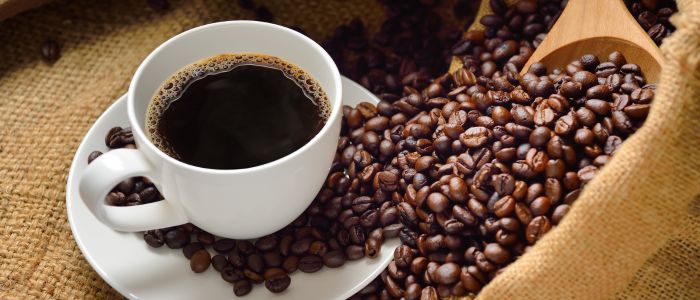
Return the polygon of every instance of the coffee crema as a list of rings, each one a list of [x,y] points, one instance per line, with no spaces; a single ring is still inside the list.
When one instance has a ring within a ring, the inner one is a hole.
[[[222,54],[196,62],[180,70],[165,81],[154,96],[149,105],[146,118],[146,129],[149,139],[161,150],[170,156],[188,164],[211,169],[238,169],[258,166],[281,158],[300,148],[312,139],[324,126],[330,115],[330,103],[326,94],[315,79],[299,67],[278,57],[249,53],[235,54]]]

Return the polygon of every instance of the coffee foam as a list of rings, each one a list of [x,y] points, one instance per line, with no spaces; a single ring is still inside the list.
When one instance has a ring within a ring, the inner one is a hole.
[[[327,95],[315,79],[305,71],[295,65],[275,56],[251,53],[236,53],[234,54],[222,54],[201,60],[185,67],[174,74],[163,83],[154,95],[148,107],[146,117],[146,132],[148,137],[157,147],[173,157],[178,158],[165,139],[157,134],[158,124],[161,116],[167,109],[171,103],[179,99],[182,94],[190,84],[209,75],[213,75],[229,71],[239,66],[246,65],[254,65],[272,68],[282,71],[284,75],[295,82],[319,109],[319,115],[324,122],[328,120],[331,111],[330,102]]]

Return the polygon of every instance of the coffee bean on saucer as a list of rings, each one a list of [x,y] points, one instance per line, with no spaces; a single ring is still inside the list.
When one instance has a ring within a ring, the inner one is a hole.
[[[213,244],[213,249],[219,253],[227,253],[231,251],[235,246],[236,248],[236,241],[232,239],[222,238],[223,239],[216,240]]]
[[[173,230],[169,231],[165,234],[165,242],[169,248],[174,249],[178,249],[182,248],[189,243],[190,237],[183,228],[178,228]]]
[[[190,266],[193,272],[198,273],[204,272],[211,264],[211,258],[209,252],[203,249],[194,253],[190,259]]]
[[[238,280],[233,286],[234,294],[237,296],[243,296],[249,294],[252,289],[252,287],[249,281],[245,280]]]
[[[88,164],[89,164],[93,161],[98,157],[103,154],[101,151],[94,151],[90,153],[88,157]]]
[[[219,272],[223,272],[224,271],[226,267],[230,266],[226,257],[227,256],[222,255],[218,254],[220,255],[216,255],[211,258],[211,263],[215,270]]]
[[[148,245],[152,247],[157,248],[161,247],[165,243],[165,239],[164,235],[162,231],[158,229],[154,230],[151,230],[144,232],[144,239]]]
[[[302,257],[299,261],[299,263],[298,268],[303,272],[308,273],[312,273],[316,272],[322,268],[323,266],[323,262],[322,258],[314,255],[309,255]]]
[[[191,243],[190,243],[183,247],[183,253],[186,258],[190,259],[194,254],[195,253],[201,250],[204,250],[204,246],[201,243],[195,242]]]
[[[285,290],[290,286],[291,280],[289,276],[285,274],[281,274],[274,277],[270,278],[265,281],[265,287],[270,291],[274,293],[279,293]]]

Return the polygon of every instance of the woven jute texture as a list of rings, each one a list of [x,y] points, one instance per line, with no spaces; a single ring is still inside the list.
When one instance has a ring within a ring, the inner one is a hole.
[[[82,138],[99,115],[126,90],[134,71],[150,51],[175,34],[202,24],[233,19],[254,19],[253,13],[239,8],[236,1],[171,1],[172,9],[161,14],[148,7],[145,0],[123,1],[84,1],[59,1],[0,22],[0,299],[54,298],[59,299],[110,299],[122,297],[101,280],[84,259],[72,237],[66,216],[65,187],[71,160]],[[384,9],[374,0],[313,2],[300,1],[255,1],[267,5],[274,14],[276,22],[288,26],[301,25],[311,37],[320,40],[337,26],[347,23],[355,17],[361,16],[368,28],[378,28],[384,17]],[[62,45],[62,57],[50,67],[40,59],[39,48],[44,39],[51,36]]]
[[[172,1],[172,9],[162,14],[147,8],[145,1],[60,1],[0,22],[0,299],[118,299],[122,297],[101,280],[85,261],[72,238],[66,218],[65,183],[72,156],[90,125],[118,97],[125,92],[133,72],[149,52],[172,35],[201,24],[232,19],[253,18],[252,13],[238,8],[234,1]],[[666,60],[655,102],[645,126],[628,140],[612,161],[586,189],[563,222],[482,291],[480,299],[700,299],[700,66],[700,3],[694,0],[680,0],[680,12],[673,20],[679,29],[662,47]],[[374,1],[296,1],[262,1],[276,14],[276,22],[289,26],[301,25],[312,38],[321,39],[333,28],[360,15],[371,30],[383,20],[383,9]],[[41,61],[37,50],[46,36],[54,37],[62,46],[62,57],[52,67]]]
[[[479,299],[700,299],[700,150],[700,25],[700,2],[693,0],[678,0],[679,12],[672,20],[678,29],[673,36],[664,41],[662,48],[665,61],[655,100],[645,125],[627,141],[613,159],[585,189],[564,220],[535,245],[533,249],[510,266],[480,293]]]

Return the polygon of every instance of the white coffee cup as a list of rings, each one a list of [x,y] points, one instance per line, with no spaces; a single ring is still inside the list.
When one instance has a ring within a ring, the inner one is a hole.
[[[80,180],[79,188],[81,197],[92,212],[102,223],[118,231],[141,231],[172,226],[190,222],[204,230],[219,236],[242,239],[259,237],[276,231],[290,223],[306,209],[322,186],[333,160],[341,126],[341,83],[339,71],[330,56],[317,44],[307,37],[293,30],[273,24],[251,21],[231,21],[204,25],[179,34],[158,47],[140,65],[131,82],[128,93],[128,117],[138,149],[119,149],[106,152],[88,165]],[[313,76],[327,94],[331,107],[331,114],[326,124],[311,141],[287,156],[265,164],[245,169],[225,170],[208,169],[186,164],[169,156],[157,148],[145,135],[144,126],[148,104],[162,83],[177,71],[194,62],[223,53],[241,53],[245,52],[272,55],[293,63]],[[123,180],[135,176],[145,176],[153,181],[166,200],[136,206],[120,207],[106,205],[105,197],[115,185]]]

